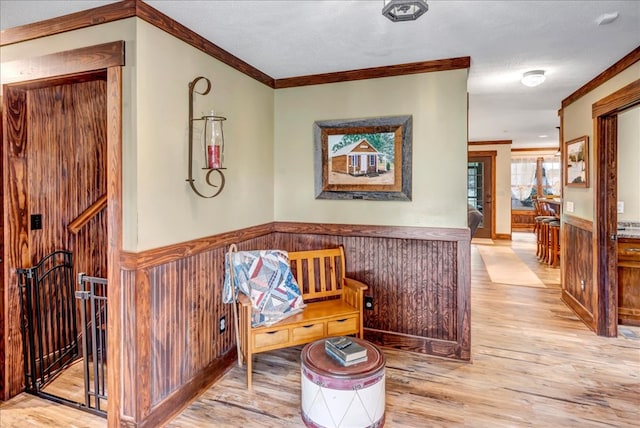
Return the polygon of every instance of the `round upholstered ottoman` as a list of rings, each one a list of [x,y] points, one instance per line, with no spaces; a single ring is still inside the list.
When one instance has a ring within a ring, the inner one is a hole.
[[[302,419],[307,427],[330,428],[383,427],[385,418],[385,358],[383,353],[372,343],[356,338],[349,338],[367,349],[367,361],[349,366],[343,366],[325,353],[324,339],[306,345],[302,351],[301,362],[301,403]]]

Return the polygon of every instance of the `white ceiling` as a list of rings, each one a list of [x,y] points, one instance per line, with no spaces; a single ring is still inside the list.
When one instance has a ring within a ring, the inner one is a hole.
[[[513,147],[558,147],[557,113],[563,99],[628,53],[640,45],[640,1],[478,1],[428,0],[429,11],[416,21],[393,23],[381,15],[383,0],[235,0],[149,0],[147,3],[273,78],[280,78],[465,56],[471,56],[469,79],[469,140],[513,140]],[[0,28],[4,29],[107,4],[113,1],[0,0]],[[525,87],[519,81],[523,72],[542,68],[547,74],[547,82],[536,88]],[[597,25],[597,18],[603,14],[618,12],[619,18],[609,25]]]

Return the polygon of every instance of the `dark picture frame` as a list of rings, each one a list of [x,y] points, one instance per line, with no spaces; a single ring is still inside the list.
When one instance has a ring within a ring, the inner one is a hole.
[[[570,187],[578,187],[589,188],[589,176],[588,145],[589,139],[587,135],[565,142],[564,158],[563,163],[563,170],[565,186]]]
[[[365,119],[316,121],[313,126],[314,142],[315,195],[316,199],[346,199],[411,201],[412,115]]]

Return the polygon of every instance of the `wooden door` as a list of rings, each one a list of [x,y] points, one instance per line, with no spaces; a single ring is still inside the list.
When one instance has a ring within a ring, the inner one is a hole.
[[[4,226],[4,201],[5,197],[4,188],[4,181],[3,161],[5,154],[5,144],[3,130],[3,98],[0,94],[0,136],[2,136],[2,144],[0,144],[0,199],[3,203],[0,203],[0,288],[0,298],[5,302],[4,298],[5,294],[5,271],[4,260],[5,250],[4,245],[5,241]],[[0,357],[5,354],[5,324],[4,307],[0,311]],[[9,398],[5,396],[5,380],[6,378],[4,361],[0,358],[0,402]]]
[[[494,188],[493,167],[495,156],[481,154],[469,153],[468,164],[468,204],[476,208],[483,214],[483,218],[474,236],[480,238],[491,238],[495,237],[494,227],[493,188]]]
[[[617,124],[618,114],[626,109],[640,104],[640,78],[592,105],[592,115],[594,119],[595,135],[594,147],[595,161],[595,211],[594,217],[599,220],[594,222],[594,281],[597,285],[596,297],[595,326],[597,334],[605,336],[617,336],[618,319],[617,220]]]

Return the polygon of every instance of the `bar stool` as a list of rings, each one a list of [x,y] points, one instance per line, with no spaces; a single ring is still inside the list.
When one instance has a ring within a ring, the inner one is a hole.
[[[547,217],[542,219],[540,223],[539,240],[539,250],[538,259],[543,263],[548,263],[549,258],[550,238],[550,223],[556,220],[552,217]]]
[[[537,258],[543,261],[546,257],[545,253],[547,252],[549,236],[548,236],[549,232],[547,222],[557,219],[553,214],[549,204],[536,198],[535,205],[535,214],[536,212],[534,227],[534,232],[536,235],[537,248],[536,253]]]
[[[559,263],[560,255],[560,221],[554,220],[548,223],[549,231],[549,236],[548,259],[547,263],[553,267],[557,267]]]

